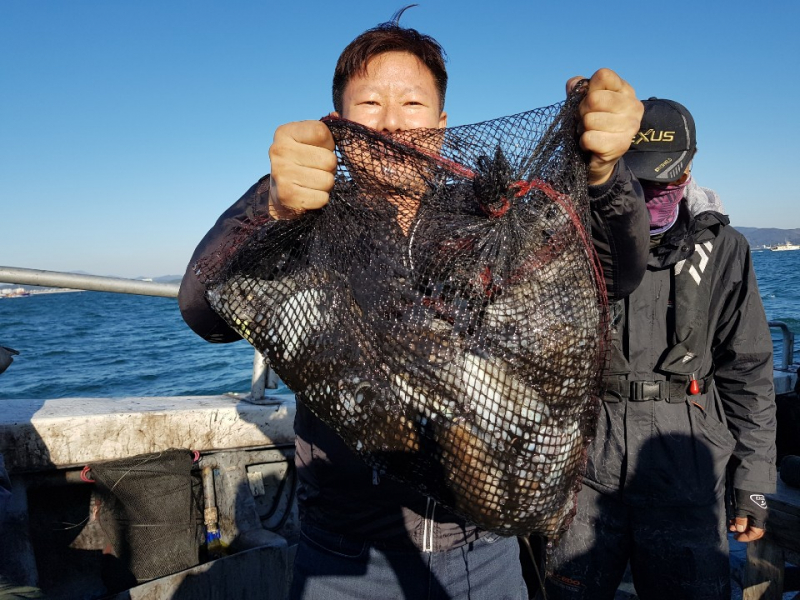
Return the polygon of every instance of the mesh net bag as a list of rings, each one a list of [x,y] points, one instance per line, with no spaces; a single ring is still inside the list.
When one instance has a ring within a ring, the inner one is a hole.
[[[506,535],[557,532],[565,523],[577,487],[596,405],[607,305],[602,279],[589,235],[586,165],[577,140],[578,104],[585,88],[583,84],[564,103],[482,123],[443,129],[422,129],[387,135],[339,118],[324,118],[336,142],[338,169],[329,205],[290,220],[250,222],[229,238],[223,248],[195,266],[213,309],[260,351],[301,402],[338,433],[347,445],[380,473],[405,482],[482,527]]]
[[[190,451],[176,449],[90,465],[91,473],[103,498],[102,509],[99,514],[100,523],[117,556],[139,582],[146,582],[199,564],[199,536],[201,532],[200,499],[192,474],[192,455]]]

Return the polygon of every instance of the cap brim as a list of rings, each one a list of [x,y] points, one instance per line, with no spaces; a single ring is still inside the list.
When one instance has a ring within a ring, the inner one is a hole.
[[[693,152],[688,150],[677,152],[656,152],[634,151],[626,153],[624,157],[624,162],[637,178],[641,180],[664,182],[674,181],[680,178],[693,157]]]

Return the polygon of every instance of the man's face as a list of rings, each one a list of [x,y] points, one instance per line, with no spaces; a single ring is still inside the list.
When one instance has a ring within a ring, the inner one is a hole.
[[[393,133],[422,128],[442,128],[446,126],[447,114],[439,109],[440,101],[434,77],[427,67],[415,56],[409,53],[392,51],[375,56],[367,63],[365,73],[354,75],[348,82],[343,93],[342,117],[384,133]]]

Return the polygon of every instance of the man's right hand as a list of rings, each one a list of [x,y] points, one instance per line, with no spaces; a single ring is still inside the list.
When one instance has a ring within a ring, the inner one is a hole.
[[[301,121],[282,125],[275,132],[273,143],[269,150],[271,165],[269,200],[269,209],[271,217],[280,219],[298,216],[307,210],[312,210],[320,208],[328,203],[330,191],[333,187],[337,161],[334,151],[335,143],[328,127],[320,121]]]

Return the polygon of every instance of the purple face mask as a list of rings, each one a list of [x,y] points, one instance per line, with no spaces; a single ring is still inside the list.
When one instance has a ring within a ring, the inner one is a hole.
[[[651,234],[663,232],[675,223],[678,213],[678,206],[684,195],[684,190],[692,178],[688,178],[684,183],[663,185],[653,183],[646,181],[641,182],[649,213]]]

